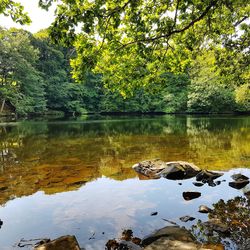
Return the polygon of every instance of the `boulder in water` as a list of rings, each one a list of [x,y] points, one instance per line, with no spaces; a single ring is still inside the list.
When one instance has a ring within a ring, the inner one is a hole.
[[[181,161],[169,162],[164,162],[160,160],[156,159],[158,160],[151,160],[143,161],[134,165],[132,168],[137,172],[146,176],[150,178],[155,179],[162,177],[173,180],[181,180],[191,178],[195,176],[201,171],[198,167],[191,163]]]

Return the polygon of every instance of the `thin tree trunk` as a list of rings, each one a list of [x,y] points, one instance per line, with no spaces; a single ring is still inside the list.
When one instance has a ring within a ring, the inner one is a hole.
[[[5,101],[7,100],[3,99],[0,111],[0,113],[2,113],[4,109],[5,103]]]

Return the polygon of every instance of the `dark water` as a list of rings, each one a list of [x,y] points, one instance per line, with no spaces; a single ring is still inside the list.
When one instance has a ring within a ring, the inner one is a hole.
[[[250,177],[250,116],[201,117],[183,116],[162,116],[156,117],[84,118],[68,121],[26,121],[14,123],[0,123],[0,218],[4,223],[0,231],[0,249],[17,249],[16,245],[20,239],[45,238],[55,238],[62,235],[75,234],[82,248],[91,249],[103,249],[106,241],[119,235],[123,229],[132,229],[139,238],[170,223],[161,219],[167,219],[192,229],[200,240],[206,240],[205,235],[201,236],[198,219],[205,221],[209,218],[205,215],[197,212],[200,204],[211,206],[222,198],[225,202],[236,197],[242,197],[250,189],[249,185],[239,191],[229,187],[230,176],[235,173],[241,173]],[[141,180],[131,168],[137,161],[159,158],[165,161],[181,160],[191,162],[203,169],[221,171],[225,174],[217,180],[227,180],[216,187],[207,186],[195,187],[192,183],[193,179],[182,181],[173,181],[164,179],[154,180]],[[186,202],[182,197],[182,192],[191,190],[203,193],[200,198]],[[194,216],[196,220],[183,224],[178,218],[186,215]],[[249,220],[243,223],[247,228],[242,234],[243,240],[249,237]],[[228,240],[233,248],[237,249],[238,241],[233,238]],[[158,216],[149,216],[154,211],[158,212]]]

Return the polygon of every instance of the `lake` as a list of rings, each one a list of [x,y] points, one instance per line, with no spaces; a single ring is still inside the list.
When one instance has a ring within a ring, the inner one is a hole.
[[[79,244],[87,249],[104,249],[107,240],[118,237],[124,229],[132,229],[135,236],[142,237],[158,229],[170,224],[167,220],[172,221],[193,231],[201,242],[211,238],[203,234],[199,222],[208,220],[208,215],[199,213],[198,209],[201,204],[211,207],[220,200],[237,202],[237,197],[247,197],[243,194],[249,192],[250,184],[241,189],[234,189],[228,185],[232,174],[240,173],[250,177],[250,116],[168,116],[98,117],[85,117],[68,120],[27,121],[0,123],[0,218],[3,222],[0,232],[0,249],[16,249],[20,239],[53,238],[68,234],[76,236]],[[218,180],[223,181],[218,185],[197,187],[193,185],[194,179],[176,181],[164,179],[150,180],[139,175],[130,167],[140,161],[157,158],[166,161],[184,161],[191,162],[201,168],[225,173]],[[235,232],[243,235],[215,239],[225,242],[226,249],[237,249],[238,239],[244,240],[250,236],[249,218],[243,222],[246,228]],[[182,193],[187,190],[198,191],[202,194],[199,198],[189,201],[183,200]],[[187,223],[181,222],[179,218],[186,215],[194,216],[196,220]],[[158,212],[157,216],[151,216],[151,212]],[[249,206],[249,198],[243,202]]]

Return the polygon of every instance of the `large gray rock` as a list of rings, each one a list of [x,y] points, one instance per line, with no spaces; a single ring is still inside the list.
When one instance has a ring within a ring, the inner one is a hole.
[[[181,241],[166,239],[168,238],[160,238],[145,248],[143,249],[146,250],[215,250],[213,249],[220,250],[224,250],[224,247],[213,245],[215,244],[204,245],[198,244],[200,243],[190,242]]]
[[[155,179],[162,177],[169,179],[175,180],[179,180],[191,178],[197,175],[201,170],[196,166],[192,163],[185,162],[181,161],[169,162],[164,162],[158,159],[156,160],[151,160],[143,161],[138,163],[131,167],[135,170],[135,171],[150,178]]]
[[[35,250],[81,250],[79,245],[75,237],[76,236],[72,236],[66,235],[68,236],[63,236],[56,239],[47,243],[39,245],[40,246],[35,247]]]
[[[196,240],[195,239],[191,233],[187,230],[178,226],[167,226],[163,228],[162,228],[147,236],[142,240],[142,245],[145,246],[146,246],[159,239],[164,237],[169,239],[172,240],[176,240],[188,242],[192,242]]]
[[[220,250],[224,250],[224,246],[220,244],[214,245],[216,244],[201,244],[196,242],[194,237],[193,236],[189,231],[184,228],[183,228],[176,226],[168,226],[159,230],[143,239],[142,244],[145,248],[143,249],[148,250],[210,250],[215,249]]]

